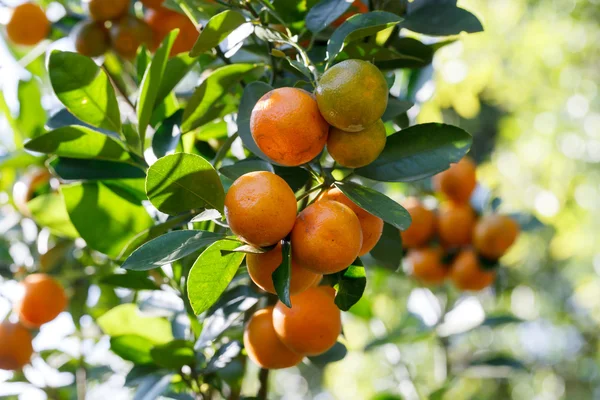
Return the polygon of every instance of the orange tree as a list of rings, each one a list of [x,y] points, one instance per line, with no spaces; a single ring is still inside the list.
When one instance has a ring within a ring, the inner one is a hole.
[[[18,117],[14,117],[3,95],[0,103],[14,133],[14,146],[2,159],[2,189],[14,187],[12,201],[24,217],[31,218],[44,233],[44,245],[31,250],[33,261],[1,270],[4,276],[30,286],[29,272],[48,273],[54,295],[20,302],[1,330],[8,343],[21,343],[66,307],[80,330],[82,317],[88,315],[110,340],[111,351],[134,365],[125,382],[145,395],[239,398],[248,356],[260,366],[258,398],[267,398],[268,370],[306,362],[321,365],[343,358],[347,350],[337,339],[341,331],[340,311],[347,311],[361,299],[368,281],[365,266],[398,269],[402,260],[401,232],[412,224],[409,212],[385,194],[387,183],[424,181],[462,159],[471,146],[471,136],[461,128],[445,124],[414,124],[408,112],[436,50],[453,40],[435,39],[483,30],[477,18],[451,1],[356,1],[185,0],[135,3],[94,0],[88,3],[64,2],[64,16],[48,27],[39,7],[16,8],[6,31],[14,55],[29,60],[26,65],[33,78],[19,83],[18,92],[25,94]],[[434,282],[444,279],[444,267],[437,250],[415,259]],[[37,56],[52,40],[69,35],[77,52],[50,50],[46,64]],[[31,353],[27,345],[21,352],[1,351],[2,367],[21,368]],[[63,365],[63,371],[77,372],[78,380],[95,370],[83,357]],[[48,117],[39,100],[47,86],[60,104]],[[36,324],[24,315],[26,304],[49,309]],[[86,302],[91,286],[99,290],[99,299],[93,307]],[[171,307],[160,303],[160,292],[180,299]],[[424,263],[431,259],[440,263],[432,273]],[[161,316],[141,315],[140,309],[155,309]],[[470,265],[477,264],[476,256],[470,253]],[[36,45],[30,53],[21,45]],[[86,387],[77,383],[78,396]]]

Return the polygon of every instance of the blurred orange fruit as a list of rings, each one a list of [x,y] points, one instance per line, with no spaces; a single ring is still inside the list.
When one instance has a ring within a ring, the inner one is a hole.
[[[452,165],[449,169],[434,176],[433,183],[435,190],[444,194],[449,199],[456,203],[468,203],[472,193],[476,186],[476,167],[473,161],[466,156],[457,163]]]
[[[432,239],[436,229],[436,216],[434,212],[424,207],[424,205],[416,198],[412,197],[405,200],[402,204],[405,209],[409,212],[412,220],[411,224],[407,230],[399,232],[402,238],[403,247],[412,248],[423,246]]]
[[[496,274],[495,271],[489,271],[482,269],[476,254],[473,250],[462,250],[453,261],[450,271],[450,277],[453,283],[459,290],[468,291],[479,291],[489,286],[494,282]]]
[[[473,230],[476,220],[476,215],[472,208],[467,204],[457,204],[449,202],[444,204],[440,208],[438,215],[438,235],[443,245],[451,248],[454,247],[465,246],[471,244]]]
[[[51,321],[59,315],[67,307],[68,301],[66,294],[61,284],[49,275],[39,273],[27,276],[20,284],[24,289],[24,294],[20,301],[16,306],[16,311],[18,312],[20,320],[26,327],[37,328],[46,323]]]
[[[495,260],[503,256],[516,240],[519,234],[520,228],[516,221],[507,216],[493,214],[481,218],[475,226],[473,234],[473,244],[478,253],[491,260]]]
[[[30,46],[35,45],[45,39],[50,32],[51,26],[50,21],[48,20],[44,11],[40,6],[31,2],[27,2],[19,5],[13,9],[13,13],[6,27],[8,37],[10,41],[18,45]]]
[[[32,337],[30,333],[26,328],[19,324],[10,322],[6,320],[0,324],[0,369],[7,370],[18,370],[28,364],[33,353],[32,341]]]
[[[437,285],[443,283],[448,273],[448,268],[445,267],[442,262],[442,251],[438,248],[423,248],[419,249],[411,249],[407,255],[407,260],[412,271],[412,275],[418,280],[428,285]]]

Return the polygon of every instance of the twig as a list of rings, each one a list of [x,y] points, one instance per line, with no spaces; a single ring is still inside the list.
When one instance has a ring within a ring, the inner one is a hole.
[[[215,156],[215,157],[213,161],[213,166],[216,168],[220,165],[222,161],[231,147],[234,141],[239,137],[239,133],[235,131],[235,133],[228,137],[227,139],[220,148]]]
[[[260,386],[256,397],[260,400],[265,400],[267,399],[268,391],[268,386],[269,370],[267,369],[261,368],[259,372],[259,380]]]
[[[113,86],[115,87],[117,91],[126,102],[131,108],[133,112],[133,115],[137,115],[135,106],[131,101],[127,95],[124,89],[117,82],[117,81],[109,70],[105,65],[100,66],[105,72],[109,78]]]

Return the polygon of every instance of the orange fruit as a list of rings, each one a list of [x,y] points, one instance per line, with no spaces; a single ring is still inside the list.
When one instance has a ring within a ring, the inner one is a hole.
[[[195,25],[187,16],[164,8],[156,8],[148,11],[146,15],[145,20],[152,29],[154,34],[154,41],[153,45],[156,49],[168,33],[175,29],[179,29],[178,35],[172,47],[170,54],[171,56],[190,51],[198,38],[199,32]]]
[[[323,149],[327,141],[329,127],[321,115],[315,100],[311,94],[301,89],[286,87],[273,89],[261,97],[252,110],[250,125],[252,136],[260,150],[268,157],[276,163],[287,166],[296,166],[307,163],[316,157]]]
[[[455,286],[460,290],[467,291],[479,291],[489,286],[494,282],[496,274],[494,271],[487,271],[481,268],[480,263],[475,252],[472,250],[463,250],[457,255],[452,264],[450,272],[450,277]]]
[[[383,150],[385,146],[387,138],[385,127],[381,119],[362,130],[357,132],[347,132],[334,127],[330,129],[327,145],[328,150],[332,158],[344,167],[353,168],[359,168],[368,165],[377,159]]]
[[[13,9],[13,13],[6,27],[8,37],[10,41],[18,45],[32,46],[37,44],[46,38],[50,32],[51,25],[43,9],[38,5],[31,2],[27,2],[19,5]]]
[[[319,109],[322,115],[329,124],[344,131],[355,132],[363,130],[380,119],[386,110],[388,99],[388,87],[383,75],[377,67],[366,61],[352,59],[340,62],[327,70],[322,76],[316,89],[316,97]]]
[[[438,248],[423,248],[421,249],[411,249],[407,255],[407,261],[412,271],[412,275],[417,279],[427,285],[435,285],[443,283],[448,273],[448,269],[442,264],[442,251]]]
[[[141,3],[146,7],[152,9],[160,9],[165,1],[166,0],[141,0]]]
[[[29,331],[21,325],[17,323],[12,323],[6,320],[0,324],[0,369],[7,370],[18,370],[28,364],[33,353],[32,341],[32,337]]]
[[[279,301],[276,305],[273,312],[273,326],[278,337],[288,348],[298,354],[315,355],[324,353],[336,343],[341,330],[341,313],[334,302],[334,298],[325,290],[319,287],[310,289],[291,297],[292,308],[289,308]]]
[[[438,235],[443,245],[450,247],[454,247],[465,246],[471,244],[473,230],[476,220],[476,215],[472,208],[467,204],[445,203],[440,209],[438,215]]]
[[[360,222],[355,213],[348,206],[336,201],[323,200],[310,205],[299,214],[291,234],[291,239],[293,259],[302,267],[319,274],[330,274],[338,272],[350,266],[360,252],[362,245],[362,231]]]
[[[265,253],[259,254],[250,253],[245,256],[249,274],[254,283],[262,289],[270,293],[276,294],[272,278],[272,273],[282,264],[282,247],[280,242],[275,248]],[[299,266],[292,260],[290,291],[292,295],[303,291],[312,286],[315,282],[319,282],[322,276],[312,272]]]
[[[113,47],[116,53],[129,60],[134,59],[137,53],[138,48],[143,44],[147,46],[151,46],[153,42],[153,33],[151,28],[143,21],[135,17],[129,16],[122,19],[111,27],[110,34]]]
[[[88,57],[97,57],[102,55],[110,48],[110,38],[109,33],[103,23],[92,21],[82,21],[73,29],[76,51],[81,54]]]
[[[457,203],[465,203],[469,202],[472,193],[476,186],[476,167],[473,161],[469,158],[465,157],[457,163],[452,165],[449,169],[434,176],[433,183],[435,190],[444,194],[449,199]]]
[[[475,226],[473,233],[473,244],[478,253],[491,260],[495,260],[503,256],[516,240],[519,234],[520,228],[516,221],[507,216],[493,214],[481,218]]]
[[[278,369],[291,367],[300,363],[304,356],[296,353],[287,348],[278,337],[275,332],[273,322],[273,307],[269,307],[258,311],[251,317],[245,329],[243,338],[244,346],[250,359],[262,368],[269,369]]]
[[[375,246],[381,237],[383,229],[384,223],[382,219],[371,214],[357,205],[352,201],[342,192],[337,188],[330,188],[319,197],[319,201],[324,200],[330,200],[339,202],[349,207],[356,215],[360,223],[363,241],[358,256],[361,256],[371,251]]]
[[[287,183],[280,177],[270,172],[262,171],[256,171],[244,175],[237,179],[229,189],[225,199],[225,214],[232,232],[249,243],[259,247],[265,247],[275,244],[288,235],[292,229],[296,219],[297,205],[294,193]]]
[[[89,0],[88,7],[91,18],[97,21],[111,21],[116,20],[127,14],[130,3],[130,0]]]
[[[423,246],[432,238],[435,233],[436,227],[436,216],[434,212],[424,207],[422,203],[416,198],[412,197],[405,200],[402,204],[405,209],[409,212],[412,220],[411,225],[404,231],[400,232],[402,239],[403,247],[412,248]]]
[[[355,0],[347,11],[347,12],[335,20],[331,25],[335,27],[339,27],[342,24],[349,18],[359,13],[364,13],[368,12],[368,6],[360,0]]]
[[[37,328],[46,323],[51,321],[67,308],[68,300],[64,290],[60,283],[50,276],[45,274],[38,273],[30,275],[24,279],[21,283],[24,289],[24,295],[16,307],[20,320],[26,327]]]

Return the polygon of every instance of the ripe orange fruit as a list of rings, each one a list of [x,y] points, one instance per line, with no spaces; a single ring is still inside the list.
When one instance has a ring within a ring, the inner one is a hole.
[[[20,283],[24,289],[24,295],[16,307],[20,320],[26,327],[37,328],[57,317],[67,306],[68,300],[64,290],[60,283],[50,276],[45,274],[31,274]]]
[[[339,202],[349,207],[355,214],[359,220],[362,232],[363,241],[358,256],[361,256],[371,251],[375,246],[381,237],[384,223],[382,219],[371,214],[354,203],[342,192],[337,188],[331,188],[321,195],[318,200],[330,200]]]
[[[367,165],[376,160],[383,150],[385,146],[387,138],[385,127],[383,121],[379,120],[362,130],[357,132],[347,132],[334,127],[330,130],[327,145],[328,151],[333,159],[343,166],[351,168],[359,168]]]
[[[408,263],[412,270],[412,275],[420,281],[429,285],[434,285],[441,284],[445,279],[448,273],[448,269],[442,264],[442,251],[438,248],[423,248],[421,249],[412,249],[408,252],[407,259]]]
[[[456,257],[452,264],[450,272],[450,277],[455,286],[460,290],[478,291],[487,287],[493,283],[496,275],[494,271],[487,271],[481,268],[480,263],[475,252],[472,250],[463,250]]]
[[[276,305],[273,312],[273,326],[278,337],[289,349],[299,354],[314,355],[322,354],[335,344],[341,331],[341,313],[334,302],[334,298],[325,290],[319,287],[309,289],[297,295],[291,297],[292,308],[289,308],[279,301]]]
[[[165,0],[141,0],[141,3],[146,7],[152,9],[157,9],[161,8]]]
[[[438,216],[438,231],[439,237],[443,245],[450,247],[456,247],[469,245],[471,243],[473,230],[476,220],[476,215],[472,208],[467,204],[445,203],[440,209]]]
[[[88,57],[97,57],[102,55],[110,48],[110,38],[109,33],[103,23],[92,21],[83,21],[76,25],[73,31],[75,42],[76,51],[81,54]]]
[[[178,35],[171,49],[170,55],[174,56],[181,53],[190,51],[198,38],[199,32],[197,28],[187,16],[164,8],[156,8],[148,11],[146,15],[145,20],[152,29],[154,34],[154,40],[153,47],[157,48],[168,33],[175,29],[179,29]]]
[[[424,207],[422,203],[416,198],[412,197],[405,200],[402,204],[405,209],[409,212],[412,220],[410,227],[404,231],[399,232],[402,238],[403,247],[412,248],[423,246],[432,238],[435,233],[436,227],[436,216],[434,212]]]
[[[50,32],[51,25],[43,9],[39,6],[31,2],[27,2],[19,5],[13,9],[13,13],[6,27],[9,40],[18,45],[30,46],[35,45],[45,39]]]
[[[435,190],[444,194],[449,199],[457,203],[465,203],[469,202],[472,193],[476,186],[476,167],[473,161],[469,158],[465,157],[457,163],[452,165],[449,169],[434,176],[433,183]]]
[[[265,253],[259,254],[247,254],[246,261],[249,274],[254,283],[262,289],[270,293],[276,294],[272,278],[272,273],[282,264],[282,250],[280,242],[275,248]],[[292,295],[303,291],[310,287],[316,282],[320,281],[322,276],[299,266],[292,260],[291,278],[290,285],[290,292]]]
[[[269,307],[258,311],[251,317],[245,329],[243,338],[244,346],[251,360],[262,368],[271,369],[276,369],[292,367],[300,363],[304,356],[296,353],[285,346],[275,333],[273,322],[273,307]]]
[[[360,0],[355,0],[350,7],[347,12],[334,21],[331,25],[335,27],[339,27],[343,23],[349,18],[359,13],[364,13],[368,12],[368,6]]]
[[[130,0],[89,0],[88,7],[91,18],[97,21],[111,21],[116,20],[127,14],[130,3]]]
[[[339,202],[322,200],[310,205],[299,214],[291,234],[291,239],[293,258],[300,266],[319,274],[329,274],[338,272],[348,267],[357,258],[362,246],[362,232],[360,223],[354,212],[347,206]]]
[[[294,193],[287,183],[280,177],[270,172],[262,171],[258,171],[244,174],[232,184],[225,198],[225,214],[232,232],[249,243],[259,247],[265,247],[275,244],[288,235],[292,229],[296,219],[297,205]]]
[[[520,228],[516,221],[507,216],[493,214],[481,218],[475,226],[473,234],[473,244],[478,253],[487,258],[493,260],[497,259],[505,254],[515,241],[519,233]]]
[[[21,325],[17,323],[12,323],[6,320],[0,324],[0,369],[9,370],[18,370],[28,364],[33,353],[32,342],[32,337],[29,331]]]
[[[287,166],[297,166],[308,162],[315,158],[323,149],[327,141],[329,126],[320,114],[316,101],[311,94],[301,89],[286,87],[273,89],[260,98],[252,111],[250,125],[252,136],[257,145],[264,154],[276,163]]]
[[[111,26],[110,34],[113,47],[116,52],[123,57],[130,60],[134,59],[137,53],[138,48],[143,44],[147,46],[151,46],[153,42],[153,34],[152,30],[144,21],[132,16],[127,16]]]
[[[344,131],[355,132],[363,130],[380,119],[386,110],[388,99],[388,87],[383,75],[377,67],[366,61],[352,59],[343,61],[327,70],[322,76],[316,89],[316,98],[320,112],[329,124]]]

